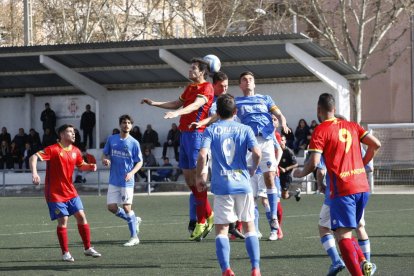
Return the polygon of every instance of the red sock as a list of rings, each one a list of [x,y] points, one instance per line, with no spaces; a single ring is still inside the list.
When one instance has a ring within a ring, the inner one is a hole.
[[[354,246],[358,256],[358,260],[360,264],[366,260],[365,256],[362,251],[357,240],[356,240],[355,237],[352,238]]]
[[[351,274],[353,276],[362,276],[362,272],[360,266],[360,264],[358,258],[358,253],[356,252],[354,244],[352,239],[347,238],[340,240],[338,243],[342,257],[345,263],[348,270]]]
[[[207,218],[211,216],[212,212],[212,209],[208,199],[207,192],[206,194],[205,200],[205,204],[206,216]]]
[[[283,209],[280,201],[279,200],[277,207],[277,215],[278,221],[280,225],[282,224],[283,214]]]
[[[67,232],[67,228],[57,226],[57,235],[62,252],[63,255],[65,252],[69,252],[68,245],[68,239]]]
[[[82,239],[84,246],[85,251],[91,247],[90,236],[90,228],[88,224],[78,224],[78,231]]]
[[[201,224],[204,224],[206,221],[206,200],[208,203],[207,198],[207,191],[205,191],[199,192],[195,186],[194,185],[191,189],[195,197],[196,203],[197,222]],[[210,210],[211,212],[211,208],[210,206]]]

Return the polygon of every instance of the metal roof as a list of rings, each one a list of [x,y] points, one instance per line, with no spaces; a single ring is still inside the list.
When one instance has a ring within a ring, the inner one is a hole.
[[[94,43],[17,47],[0,47],[0,96],[15,96],[29,93],[37,95],[81,93],[78,89],[39,63],[39,55],[45,55],[74,70],[111,90],[130,89],[136,89],[146,87],[175,87],[184,85],[188,80],[163,61],[159,56],[159,49],[164,49],[185,61],[189,61],[194,57],[202,57],[208,54],[218,55],[222,63],[222,70],[228,75],[230,80],[237,80],[241,71],[252,71],[255,75],[257,83],[271,83],[319,81],[314,75],[289,55],[285,49],[285,44],[289,42],[300,48],[349,80],[365,78],[364,76],[352,67],[336,59],[332,53],[321,47],[302,34],[275,34],[273,35],[262,35],[173,39]]]

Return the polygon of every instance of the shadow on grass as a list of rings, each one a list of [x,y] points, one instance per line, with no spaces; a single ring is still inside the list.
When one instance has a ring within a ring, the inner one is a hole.
[[[4,267],[0,267],[0,272],[4,272],[11,271],[15,272],[18,271],[39,271],[43,270],[48,271],[61,271],[59,272],[78,270],[88,270],[93,269],[94,271],[98,270],[119,269],[142,269],[159,268],[162,266],[154,265],[141,265],[137,264],[129,265],[122,264],[118,265],[114,264],[105,264],[101,263],[97,264],[87,264],[81,265],[74,263],[63,263],[65,262],[56,263],[56,260],[53,260],[52,263],[45,265],[36,265],[22,266]],[[33,261],[20,261],[23,262],[29,262],[33,263]],[[41,261],[44,262],[44,260]]]

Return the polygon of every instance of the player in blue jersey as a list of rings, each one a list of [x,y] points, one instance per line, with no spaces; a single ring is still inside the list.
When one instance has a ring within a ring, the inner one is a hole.
[[[267,188],[267,193],[270,206],[272,219],[271,222],[272,234],[279,228],[277,216],[277,203],[278,199],[277,190],[275,184],[275,173],[277,169],[278,163],[275,156],[274,145],[274,127],[272,121],[272,114],[278,118],[284,131],[289,132],[284,115],[269,96],[265,95],[255,94],[255,80],[252,72],[244,72],[240,74],[239,82],[239,86],[242,91],[244,96],[240,97],[236,97],[237,115],[242,124],[250,126],[256,137],[262,153],[262,157],[260,167],[263,173],[264,180]]]
[[[250,128],[234,121],[232,118],[236,111],[234,97],[228,94],[224,94],[217,99],[217,110],[220,120],[206,129],[197,162],[197,188],[205,191],[207,174],[203,172],[208,151],[211,148],[212,162],[211,190],[214,195],[214,210],[215,216],[214,220],[216,231],[216,253],[223,275],[235,275],[230,267],[230,245],[228,235],[228,225],[238,219],[242,221],[246,239],[245,238],[246,247],[252,267],[251,275],[260,275],[260,247],[254,224],[254,201],[250,184],[250,176],[253,176],[259,165],[261,154],[253,132]],[[251,167],[247,167],[246,155],[249,150],[253,153]]]
[[[107,206],[108,210],[117,216],[127,221],[130,234],[130,240],[123,245],[129,247],[139,244],[139,240],[138,235],[141,218],[135,215],[132,206],[134,191],[134,176],[141,167],[143,160],[139,142],[131,136],[129,134],[132,128],[133,122],[132,118],[128,115],[122,115],[119,119],[119,124],[121,131],[119,134],[111,135],[108,139],[103,150],[103,157],[102,162],[104,166],[110,167],[110,172],[107,199]]]

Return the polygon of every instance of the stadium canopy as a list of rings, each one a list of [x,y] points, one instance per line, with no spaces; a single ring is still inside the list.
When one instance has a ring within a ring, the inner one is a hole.
[[[365,78],[363,74],[341,61],[336,59],[334,55],[302,34],[275,34],[273,35],[261,35],[193,38],[94,43],[17,47],[0,47],[0,97],[31,95],[88,94],[98,100],[100,92],[149,88],[174,87],[182,86],[187,82],[188,62],[194,57],[202,57],[208,54],[215,54],[221,59],[223,71],[228,75],[230,80],[237,81],[239,74],[244,71],[252,71],[256,77],[256,83],[275,83],[324,81],[334,87],[342,81],[341,87],[348,86],[348,81]]]

